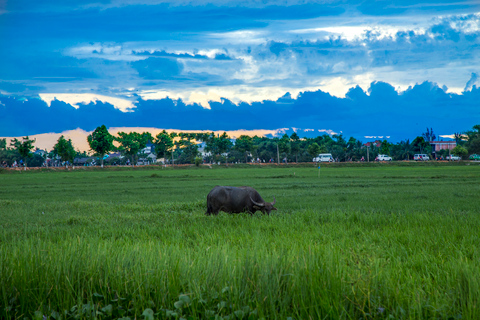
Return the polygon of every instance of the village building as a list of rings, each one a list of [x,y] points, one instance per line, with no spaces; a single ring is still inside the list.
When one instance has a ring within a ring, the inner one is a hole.
[[[456,146],[457,145],[456,141],[430,141],[429,144],[431,145],[432,149],[432,153],[435,159],[436,157],[436,153],[440,151],[441,150],[449,150],[449,155],[452,149],[453,150]]]

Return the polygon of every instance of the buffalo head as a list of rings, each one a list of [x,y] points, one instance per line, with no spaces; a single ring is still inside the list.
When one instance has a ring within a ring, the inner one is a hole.
[[[264,202],[260,203],[255,201],[250,197],[251,202],[254,204],[254,209],[262,211],[263,213],[270,214],[270,213],[272,210],[276,210],[278,209],[274,207],[274,205],[276,202],[275,195],[274,197],[274,201],[270,203],[271,202]]]

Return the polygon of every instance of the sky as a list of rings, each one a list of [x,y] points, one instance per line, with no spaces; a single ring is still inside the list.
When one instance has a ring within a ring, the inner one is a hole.
[[[146,127],[163,129],[228,131],[241,130],[262,130],[272,135],[296,132],[300,137],[339,133],[365,141],[381,138],[395,142],[416,137],[430,127],[438,137],[465,131],[480,123],[480,0],[450,1],[430,0],[418,1],[311,1],[291,0],[265,1],[185,0],[170,1],[164,0],[65,0],[0,0],[0,137],[81,131],[89,132],[103,124],[110,128]]]

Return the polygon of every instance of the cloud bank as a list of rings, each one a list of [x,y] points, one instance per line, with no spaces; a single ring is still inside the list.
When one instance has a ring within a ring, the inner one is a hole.
[[[103,101],[98,99],[93,102],[72,104],[55,99],[48,104],[40,98],[23,99],[13,96],[0,95],[0,136],[30,135],[49,132],[60,132],[79,128],[86,131],[91,131],[103,123],[108,127],[148,127],[187,130],[236,130],[240,129],[253,130],[258,129],[275,130],[279,128],[290,128],[291,132],[296,131],[302,136],[314,136],[326,133],[332,134],[341,132],[345,135],[360,138],[367,136],[389,136],[393,140],[410,139],[422,133],[426,127],[431,127],[439,134],[449,134],[466,130],[479,123],[480,115],[480,89],[473,85],[471,90],[458,94],[446,92],[435,83],[427,82],[421,83],[402,91],[396,91],[392,85],[384,82],[372,82],[366,91],[358,86],[349,89],[344,98],[339,98],[321,90],[300,92],[295,99],[288,93],[276,100],[266,100],[249,103],[241,102],[237,104],[223,97],[218,101],[209,101],[209,110],[197,103],[187,104],[182,100],[168,98],[145,100],[140,96],[134,96],[133,109],[129,112],[124,112],[107,100]]]

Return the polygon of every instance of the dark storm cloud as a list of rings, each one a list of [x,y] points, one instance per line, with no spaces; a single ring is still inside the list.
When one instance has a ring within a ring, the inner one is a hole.
[[[328,128],[345,134],[360,137],[368,133],[388,135],[397,140],[415,137],[424,127],[434,127],[436,132],[450,133],[463,131],[478,123],[480,112],[478,105],[480,98],[480,89],[474,86],[462,95],[447,93],[434,83],[424,82],[399,93],[390,84],[382,82],[373,82],[366,92],[358,86],[350,89],[345,98],[337,98],[323,91],[303,92],[294,100],[287,94],[276,101],[262,101],[236,104],[224,98],[221,102],[210,102],[211,109],[205,109],[197,104],[188,105],[179,100],[174,100],[167,98],[159,100],[144,100],[138,97],[134,112],[123,113],[109,104],[99,102],[82,105],[77,109],[63,102],[54,100],[49,108],[41,99],[21,99],[17,97],[0,96],[0,136],[11,136],[49,132],[61,132],[66,130],[79,128],[89,131],[103,123],[109,127],[151,127],[196,130],[273,129],[288,127],[305,128]]]

